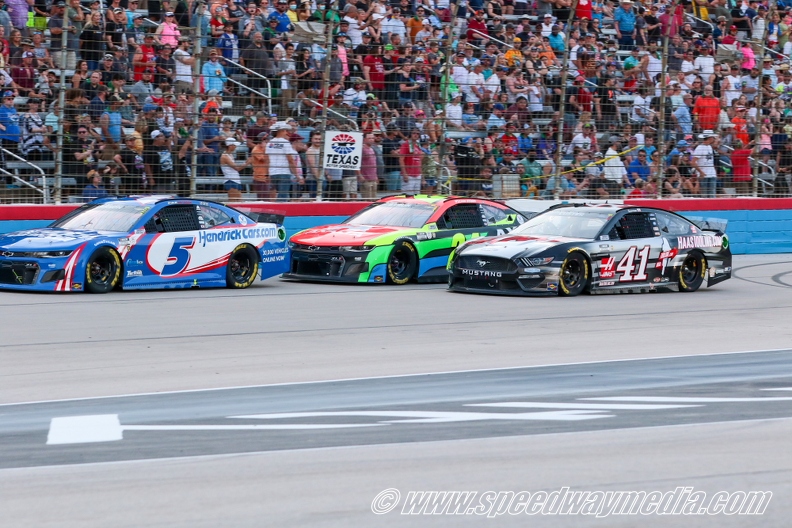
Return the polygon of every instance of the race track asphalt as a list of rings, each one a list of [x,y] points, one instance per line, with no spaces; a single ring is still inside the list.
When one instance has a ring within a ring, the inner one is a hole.
[[[788,526],[792,507],[792,401],[792,368],[792,255],[735,256],[735,279],[693,294],[656,294],[527,299],[450,294],[442,285],[343,286],[270,280],[243,291],[215,290],[113,293],[105,296],[0,293],[0,468],[0,526],[416,526],[528,525],[526,519],[506,514],[490,520],[471,516],[401,516],[397,510],[380,516],[371,513],[371,501],[382,490],[506,490],[672,490],[681,485],[708,492],[770,490],[775,497],[763,516],[632,517],[535,516],[529,523],[544,526]],[[76,440],[68,426],[53,434],[52,418],[118,416],[123,439],[105,442]],[[311,427],[299,432],[235,430],[227,425],[272,425],[273,421]],[[527,414],[523,421],[480,419],[486,412]],[[310,413],[281,420],[283,412]]]

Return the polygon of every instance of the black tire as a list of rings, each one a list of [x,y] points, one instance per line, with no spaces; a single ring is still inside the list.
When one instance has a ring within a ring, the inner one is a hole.
[[[227,272],[226,275],[227,287],[231,288],[240,289],[247,288],[255,281],[259,267],[259,262],[258,255],[254,248],[248,245],[244,245],[237,246],[229,258],[226,268]]]
[[[394,284],[401,285],[408,283],[414,276],[418,268],[418,257],[416,248],[412,243],[405,241],[399,241],[394,244],[394,247],[388,259],[387,270],[389,280]]]
[[[116,251],[108,247],[99,247],[89,258],[86,266],[85,291],[92,293],[108,293],[120,284],[122,266],[120,257]]]
[[[707,272],[707,265],[705,257],[699,253],[692,253],[687,256],[679,268],[678,275],[679,292],[693,292],[699,289],[703,283]]]
[[[578,252],[571,252],[566,258],[562,264],[559,275],[559,294],[563,296],[575,296],[585,291],[589,283],[590,271],[590,267],[588,261],[584,255]]]

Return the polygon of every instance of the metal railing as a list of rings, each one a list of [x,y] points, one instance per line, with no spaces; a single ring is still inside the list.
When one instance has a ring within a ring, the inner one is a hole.
[[[36,165],[8,150],[0,147],[0,151],[2,151],[6,156],[10,156],[22,162],[40,173],[41,177],[42,187],[43,203],[49,203],[50,197],[46,172],[40,167]]]
[[[355,131],[360,130],[355,120],[336,111],[328,107],[327,112],[332,114],[351,123]],[[309,98],[304,98],[303,101],[309,101],[315,104],[319,107],[323,106],[321,103],[313,99]]]
[[[261,94],[266,99],[268,106],[268,113],[272,114],[272,100],[271,102],[272,86],[270,80],[265,76],[246,67],[230,59],[225,59],[224,57],[223,61],[228,63],[239,68],[244,71],[257,77],[264,80],[266,82],[268,95]],[[245,85],[244,86],[249,90],[254,91],[254,93],[260,94],[261,93],[253,90]],[[241,83],[237,82],[237,84],[244,85]]]
[[[503,41],[474,29],[471,29],[472,32],[482,36],[483,37],[484,37],[488,40],[496,42],[504,46],[506,46],[512,49],[516,49],[514,48],[516,47]]]
[[[42,195],[43,203],[47,203],[45,198],[46,194],[44,190],[34,185],[15,174],[8,171],[0,167],[0,174],[4,174],[10,177],[15,181],[41,194]]]

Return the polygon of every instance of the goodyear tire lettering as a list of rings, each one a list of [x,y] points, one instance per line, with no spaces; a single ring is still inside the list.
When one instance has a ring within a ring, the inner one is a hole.
[[[388,277],[393,284],[400,285],[408,283],[412,278],[418,267],[418,259],[416,250],[413,244],[407,241],[399,241],[394,244],[394,247],[388,259],[387,268]]]
[[[96,249],[87,261],[85,271],[85,291],[92,293],[106,293],[113,290],[119,283],[122,265],[118,253],[113,249],[107,246],[103,246]]]
[[[234,249],[229,258],[226,268],[226,282],[228,288],[243,289],[249,287],[255,280],[258,274],[259,264],[259,254],[249,244],[240,244]]]

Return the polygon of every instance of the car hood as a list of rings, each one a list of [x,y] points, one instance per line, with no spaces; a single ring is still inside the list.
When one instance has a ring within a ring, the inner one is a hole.
[[[353,246],[362,245],[368,241],[386,235],[409,229],[402,227],[378,226],[350,225],[340,224],[312,228],[298,233],[291,237],[290,241],[298,244],[322,246],[343,246],[348,245]]]
[[[501,236],[468,242],[460,251],[459,255],[476,255],[506,258],[512,258],[536,255],[558,245],[579,243],[589,241],[585,239],[550,236],[537,236],[511,235],[507,234]]]
[[[57,228],[42,228],[22,231],[0,235],[0,249],[12,251],[29,251],[33,250],[48,251],[67,250],[76,248],[85,242],[101,238],[107,238],[114,241],[118,238],[125,236],[127,233],[91,231],[76,231]]]

